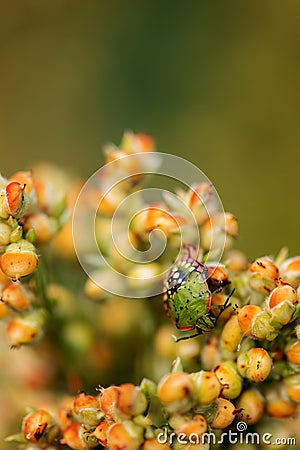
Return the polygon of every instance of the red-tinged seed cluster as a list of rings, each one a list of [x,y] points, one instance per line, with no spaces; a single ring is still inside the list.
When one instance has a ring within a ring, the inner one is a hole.
[[[41,297],[46,300],[39,281],[34,281],[39,278],[38,272],[39,268],[39,244],[48,244],[65,220],[66,207],[64,191],[61,186],[55,188],[52,177],[51,181],[41,179],[32,171],[18,171],[8,179],[0,177],[0,294],[1,298],[0,311],[0,317],[12,317],[6,326],[6,337],[13,348],[22,345],[31,343],[41,336],[45,315],[41,310],[45,305],[41,302]],[[38,307],[40,311],[34,311]]]

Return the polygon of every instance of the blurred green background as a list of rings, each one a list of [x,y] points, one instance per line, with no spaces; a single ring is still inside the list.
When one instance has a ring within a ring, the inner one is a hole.
[[[119,142],[124,129],[152,133],[160,150],[185,157],[200,167],[215,184],[226,209],[238,216],[241,230],[239,246],[248,252],[250,258],[264,254],[275,254],[283,244],[289,247],[292,255],[300,252],[298,200],[299,189],[300,95],[299,85],[300,67],[300,3],[295,1],[196,1],[46,0],[24,0],[11,2],[1,2],[0,27],[0,140],[2,172],[5,176],[38,160],[51,160],[87,178],[102,162],[101,146],[108,140]]]

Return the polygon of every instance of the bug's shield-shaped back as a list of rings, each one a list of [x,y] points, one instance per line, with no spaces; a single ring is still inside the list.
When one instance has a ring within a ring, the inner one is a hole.
[[[211,295],[208,289],[206,281],[201,272],[194,270],[188,274],[185,280],[167,300],[168,304],[168,309],[170,316],[178,329],[185,330],[190,330],[195,328],[198,319],[209,312],[210,306]]]

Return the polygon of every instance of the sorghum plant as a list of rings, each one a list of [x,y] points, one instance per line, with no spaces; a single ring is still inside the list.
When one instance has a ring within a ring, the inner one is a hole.
[[[144,173],[156,170],[160,156],[154,153],[154,142],[150,136],[126,132],[119,148],[111,144],[105,148],[106,164],[96,184],[85,194],[84,202],[88,209],[95,211],[95,234],[98,246],[109,266],[104,266],[90,250],[90,243],[82,229],[82,240],[93,269],[80,294],[71,287],[80,270],[74,262],[70,220],[66,211],[74,206],[79,184],[74,183],[66,197],[49,184],[36,179],[34,173],[20,171],[8,180],[2,178],[0,196],[1,294],[0,313],[6,324],[7,341],[22,355],[23,347],[35,344],[50,356],[55,371],[46,387],[48,399],[32,406],[23,419],[21,432],[6,438],[20,449],[73,449],[106,448],[112,450],[196,450],[223,447],[254,449],[260,447],[271,448],[270,441],[244,440],[249,432],[262,436],[266,433],[281,440],[281,448],[287,447],[299,435],[291,418],[295,417],[300,399],[300,328],[299,317],[300,256],[289,258],[285,248],[275,257],[263,256],[250,263],[242,252],[232,247],[239,231],[235,217],[218,209],[212,184],[203,180],[177,192],[172,196],[165,192],[160,202],[150,203],[137,196],[118,219],[119,248],[111,237],[114,215],[124,201],[140,191],[147,178]],[[152,232],[166,240],[165,251],[153,261],[133,260],[135,251],[145,252]],[[59,278],[54,267],[45,263],[49,260],[62,261],[60,253],[67,253],[70,262],[56,265],[69,276]],[[201,244],[194,249],[195,225]],[[231,442],[229,431],[235,431],[238,441]],[[187,208],[192,213],[194,224],[186,213]],[[117,181],[114,188],[107,190],[113,180]],[[151,152],[151,160],[140,157]],[[53,237],[52,249],[45,248]],[[161,287],[160,293],[153,288],[155,283]],[[115,273],[122,273],[122,283]],[[145,167],[145,161],[151,162],[151,167]]]

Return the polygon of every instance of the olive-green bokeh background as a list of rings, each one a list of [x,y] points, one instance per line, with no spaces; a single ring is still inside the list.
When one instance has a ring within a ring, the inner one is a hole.
[[[1,168],[4,175],[42,159],[54,161],[86,177],[102,163],[101,145],[108,140],[119,142],[124,128],[154,134],[159,150],[183,156],[198,165],[215,184],[225,207],[238,217],[241,229],[239,246],[253,257],[277,252],[282,245],[288,245],[292,255],[300,252],[299,215],[300,70],[300,1],[191,1],[25,0],[6,2],[2,0],[0,18],[0,130]]]

